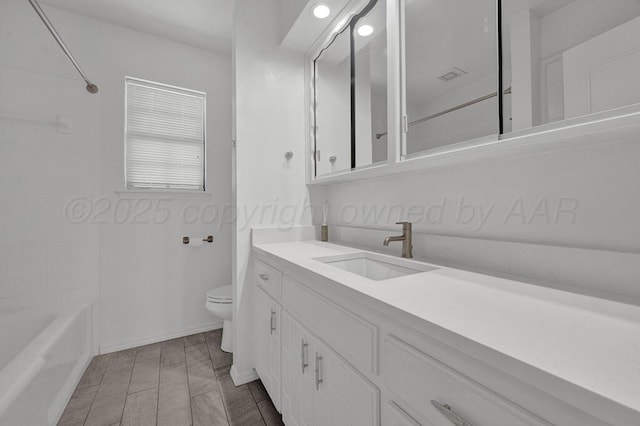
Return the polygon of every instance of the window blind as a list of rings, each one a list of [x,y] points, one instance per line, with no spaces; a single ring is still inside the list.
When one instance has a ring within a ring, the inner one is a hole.
[[[205,116],[206,94],[145,81],[126,78],[126,186],[130,189],[172,189],[205,191]]]

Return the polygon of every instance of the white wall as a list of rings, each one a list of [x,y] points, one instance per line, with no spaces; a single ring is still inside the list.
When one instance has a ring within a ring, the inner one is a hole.
[[[626,129],[622,128],[580,137],[569,145],[549,146],[532,154],[500,155],[494,158],[437,166],[417,173],[328,186],[327,198],[331,207],[330,228],[337,225],[362,228],[343,241],[365,244],[381,250],[383,235],[367,241],[370,230],[383,229],[386,235],[394,235],[400,229],[392,223],[402,220],[414,221],[414,231],[424,243],[416,243],[415,255],[474,269],[488,269],[491,273],[522,276],[554,286],[640,304],[640,288],[637,277],[640,260],[640,223],[637,219],[640,209],[637,187],[640,175],[636,160],[640,157],[640,138],[637,126]],[[399,255],[400,247],[392,245],[387,252]]]
[[[237,383],[253,379],[252,311],[253,281],[251,250],[251,227],[268,226],[281,226],[285,228],[297,224],[311,224],[311,219],[305,205],[309,200],[305,183],[305,94],[304,57],[302,53],[291,52],[279,47],[278,0],[237,0],[234,35],[235,101],[235,114],[237,145],[235,178],[238,213],[234,267],[234,290],[235,300],[234,313],[235,343],[232,376]],[[288,163],[283,156],[287,150],[293,150],[294,156]]]
[[[222,210],[231,203],[231,167],[230,163],[231,119],[231,58],[109,25],[101,25],[96,35],[102,52],[118,52],[118,55],[105,56],[102,71],[101,85],[103,102],[101,157],[101,195],[116,203],[118,199],[114,191],[123,189],[123,148],[122,135],[124,119],[123,80],[126,75],[207,92],[207,188],[210,198],[186,198],[161,196],[143,197],[154,202],[163,198],[169,210],[167,223],[149,223],[163,216],[155,204],[151,212],[142,215],[142,224],[135,224],[133,218],[122,225],[110,220],[101,227],[101,339],[105,348],[136,344],[142,339],[158,339],[211,327],[215,319],[205,308],[205,296],[209,289],[231,283],[231,222],[222,219]],[[184,248],[181,243],[182,235],[202,236],[212,234],[216,242],[201,248]],[[139,212],[146,207],[144,201],[136,206],[134,199],[132,206]]]
[[[97,185],[97,192],[88,197],[88,206],[93,212],[83,223],[100,234],[91,238],[94,243],[99,240],[99,310],[101,351],[107,351],[214,326],[214,319],[204,307],[206,290],[231,282],[231,224],[224,225],[213,213],[231,202],[230,177],[231,66],[229,57],[162,39],[53,8],[45,9],[78,60],[100,87],[100,93],[93,97],[85,92],[77,74],[26,2],[11,0],[2,4],[2,61],[18,69],[73,79],[77,96],[83,100],[73,107],[98,116],[97,124],[85,134],[87,146],[98,146],[99,165],[87,166],[85,174],[74,178],[79,182],[89,180]],[[124,76],[132,76],[207,92],[208,162],[208,197],[187,198],[169,195],[153,195],[131,200],[121,199],[115,192],[124,189]],[[182,247],[181,236],[214,234],[215,244],[198,249]],[[76,194],[84,196],[85,192],[72,191],[60,199],[62,206]],[[63,186],[66,181],[53,176],[42,176],[51,180],[51,186]],[[79,261],[70,250],[68,255],[77,262],[70,269],[82,268],[84,261]],[[29,93],[30,102],[37,102],[36,93]],[[73,119],[82,125],[83,114]],[[204,210],[204,220],[197,215]]]
[[[564,117],[571,118],[640,103],[640,87],[637,83],[640,72],[640,17],[637,17],[564,52],[562,56],[564,96]]]
[[[640,14],[640,4],[635,0],[614,0],[610,1],[594,0],[578,0],[545,16],[541,20],[540,37],[541,35],[540,53],[542,59],[562,52],[600,34],[633,18]]]

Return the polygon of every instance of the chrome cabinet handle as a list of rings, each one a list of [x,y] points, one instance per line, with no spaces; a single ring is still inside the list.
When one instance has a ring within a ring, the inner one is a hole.
[[[323,379],[321,376],[321,365],[323,358],[320,354],[316,352],[315,373],[315,378],[316,390],[319,390],[321,382],[322,383],[323,383]]]
[[[268,281],[269,279],[269,275],[264,273],[260,273],[262,274],[259,274],[259,278],[264,281]]]
[[[307,357],[305,354],[308,348],[308,343],[306,343],[303,338],[301,341],[301,366],[302,374],[306,373],[305,372],[305,368],[309,366],[308,365]]]
[[[438,401],[431,400],[432,405],[444,416],[453,424],[457,426],[471,426],[471,424],[465,420],[465,419],[453,412],[451,406],[437,402]]]
[[[270,334],[273,335],[276,329],[276,313],[274,309],[271,309],[270,324]]]

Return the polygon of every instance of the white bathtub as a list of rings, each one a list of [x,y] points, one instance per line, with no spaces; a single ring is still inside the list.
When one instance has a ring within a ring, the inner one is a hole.
[[[69,398],[93,354],[92,343],[92,318],[90,306],[86,305],[60,313],[44,313],[40,311],[20,311],[0,314],[0,426],[24,425],[43,426],[56,424]]]

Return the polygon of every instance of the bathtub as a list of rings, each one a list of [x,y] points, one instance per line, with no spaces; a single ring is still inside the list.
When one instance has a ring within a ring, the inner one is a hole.
[[[7,313],[0,313],[0,426],[31,425],[36,426],[55,425],[63,411],[69,398],[93,354],[92,331],[92,318],[90,304],[56,313],[37,311],[18,311]]]

